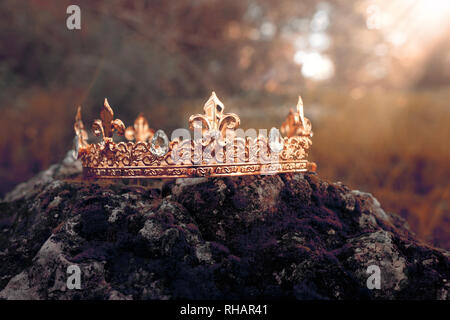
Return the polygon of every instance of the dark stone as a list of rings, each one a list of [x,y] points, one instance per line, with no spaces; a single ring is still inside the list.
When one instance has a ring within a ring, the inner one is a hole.
[[[264,298],[285,299],[449,299],[450,253],[421,242],[411,233],[401,217],[383,210],[377,200],[369,194],[351,190],[341,184],[324,181],[316,174],[287,174],[260,176],[184,179],[160,183],[160,188],[149,182],[136,185],[119,181],[84,181],[79,177],[81,169],[78,162],[67,161],[52,167],[10,192],[0,203],[0,298],[7,299],[252,299]],[[82,290],[67,290],[67,266],[77,264],[82,272]],[[366,285],[368,265],[377,264],[381,270],[381,290],[369,290]]]

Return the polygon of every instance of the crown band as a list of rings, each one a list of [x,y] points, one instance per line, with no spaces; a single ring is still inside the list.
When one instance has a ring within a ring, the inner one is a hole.
[[[87,178],[103,178],[107,179],[130,178],[176,178],[199,177],[226,176],[249,175],[286,173],[293,172],[300,172],[315,171],[315,167],[312,163],[305,160],[289,161],[276,164],[247,163],[235,164],[220,164],[189,166],[174,166],[168,167],[154,166],[150,167],[116,168],[94,167],[84,168],[84,176]]]
[[[267,138],[262,132],[257,136],[243,136],[239,128],[240,118],[234,113],[224,113],[224,106],[214,92],[204,105],[204,113],[191,116],[189,120],[190,127],[194,132],[194,138],[190,139],[189,131],[180,129],[170,140],[162,130],[155,131],[148,126],[148,122],[142,114],[138,116],[133,126],[126,128],[122,121],[114,118],[114,113],[106,99],[100,114],[100,119],[94,121],[92,128],[95,135],[102,136],[102,141],[95,144],[86,143],[88,136],[81,119],[81,110],[79,106],[75,121],[75,157],[81,159],[85,178],[117,179],[122,178],[177,178],[268,174],[315,171],[317,165],[306,160],[307,152],[312,142],[311,122],[303,114],[303,104],[300,97],[296,111],[291,110],[281,128],[282,137],[278,129],[272,128]],[[113,142],[113,132],[124,136],[130,142]]]

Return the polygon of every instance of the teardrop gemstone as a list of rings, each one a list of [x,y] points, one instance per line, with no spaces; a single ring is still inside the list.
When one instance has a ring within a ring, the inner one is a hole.
[[[284,146],[284,141],[282,137],[281,136],[280,132],[277,128],[273,127],[272,127],[269,133],[269,146],[272,151],[276,153],[278,153],[282,151]]]
[[[168,152],[169,148],[169,140],[166,134],[161,130],[157,130],[152,139],[150,146],[150,150],[155,156],[159,157],[163,156]]]

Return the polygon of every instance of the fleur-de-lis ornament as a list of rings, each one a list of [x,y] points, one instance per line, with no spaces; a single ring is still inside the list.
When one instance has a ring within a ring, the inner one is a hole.
[[[311,132],[312,126],[310,120],[304,117],[303,102],[300,95],[296,108],[295,113],[291,108],[289,114],[284,122],[281,127],[281,133],[287,137],[298,136],[312,136],[312,130]]]
[[[202,128],[202,133],[204,134],[208,132],[220,132],[224,138],[227,129],[235,129],[239,126],[240,122],[239,118],[236,114],[232,113],[223,113],[224,109],[223,103],[219,100],[213,91],[210,97],[204,106],[204,115],[197,114],[190,117],[189,121],[191,129]]]
[[[128,127],[125,131],[125,138],[130,141],[134,140],[137,142],[145,142],[152,138],[154,134],[154,130],[150,128],[149,127],[147,119],[144,116],[142,112],[136,119],[133,126]]]
[[[100,119],[95,120],[92,126],[92,129],[95,135],[98,136],[102,135],[104,142],[112,142],[113,131],[120,135],[123,135],[125,131],[125,126],[123,122],[119,119],[114,119],[114,113],[112,109],[109,105],[107,99],[105,98],[103,107],[100,113]]]

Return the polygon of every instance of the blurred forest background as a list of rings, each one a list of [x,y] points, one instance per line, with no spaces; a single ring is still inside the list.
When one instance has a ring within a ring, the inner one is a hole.
[[[290,108],[295,106],[299,93],[303,96],[306,115],[312,120],[314,134],[311,159],[317,163],[320,176],[375,194],[386,210],[396,212],[406,218],[414,231],[422,238],[436,245],[450,249],[450,185],[450,1],[446,0],[276,0],[114,0],[110,1],[64,0],[1,0],[0,9],[0,196],[53,163],[60,161],[72,146],[74,117],[77,105],[82,105],[84,125],[91,126],[106,96],[120,119],[130,126],[140,111],[144,111],[152,127],[170,132],[177,127],[187,127],[188,115],[200,112],[211,91],[215,90],[229,112],[238,112],[243,128],[268,128],[281,125]],[[81,30],[68,30],[66,9],[72,3],[81,7]]]

